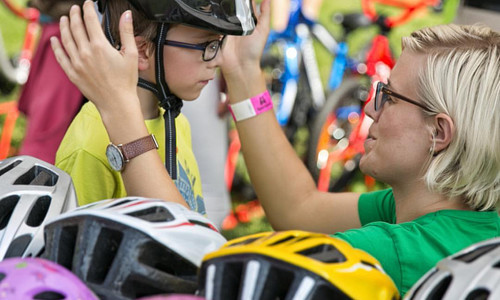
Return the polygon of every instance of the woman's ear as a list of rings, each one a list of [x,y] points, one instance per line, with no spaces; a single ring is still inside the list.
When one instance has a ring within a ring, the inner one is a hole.
[[[138,51],[138,67],[139,71],[143,71],[149,69],[150,65],[149,59],[151,54],[150,51],[149,43],[144,37],[140,36],[136,36],[135,39]]]
[[[438,153],[447,148],[451,142],[455,133],[455,126],[453,121],[451,117],[443,113],[438,113],[434,118],[434,126],[435,130],[434,141],[435,141],[434,152]]]

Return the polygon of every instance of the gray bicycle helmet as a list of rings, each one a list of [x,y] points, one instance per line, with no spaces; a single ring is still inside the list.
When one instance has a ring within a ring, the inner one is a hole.
[[[0,260],[10,257],[17,257],[38,256],[44,248],[43,232],[44,224],[50,219],[66,211],[76,208],[77,200],[72,181],[68,174],[52,165],[31,156],[17,156],[0,161]]]
[[[404,300],[471,300],[500,299],[500,238],[496,238],[475,244],[456,254],[445,258],[439,262],[436,266],[428,272],[415,284],[405,296]]]
[[[59,264],[72,271],[101,299],[123,300],[158,294],[179,293],[195,293],[197,286],[197,273],[203,257],[207,253],[215,250],[227,242],[210,221],[197,212],[192,211],[177,203],[168,203],[161,200],[132,197],[117,199],[105,200],[87,205],[62,215],[48,223],[45,228],[46,240],[46,247],[43,257]]]

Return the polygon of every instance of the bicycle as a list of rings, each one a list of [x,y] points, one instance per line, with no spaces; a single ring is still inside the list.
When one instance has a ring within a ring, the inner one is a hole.
[[[35,48],[37,43],[37,38],[39,34],[40,28],[39,22],[40,18],[40,13],[37,9],[33,8],[19,6],[11,0],[0,0],[11,13],[27,22],[21,50],[19,55],[15,60],[8,56],[4,46],[4,42],[0,31],[0,92],[4,95],[9,95],[14,89],[17,86],[23,85],[27,81]],[[15,126],[19,113],[16,100],[11,100],[0,104],[0,115],[6,115],[4,122],[0,139],[0,159],[4,159],[12,154],[11,142]]]
[[[282,31],[271,31],[265,49],[261,63],[261,67],[267,75],[268,87],[271,92],[275,106],[275,112],[279,123],[282,127],[289,141],[294,144],[300,129],[306,127],[309,131],[312,126],[312,121],[325,102],[325,95],[327,91],[336,88],[336,83],[329,81],[325,90],[321,77],[313,43],[315,41],[329,52],[333,57],[338,55],[342,48],[330,32],[320,23],[311,20],[304,16],[302,9],[302,0],[292,0],[290,5],[289,20],[286,28]],[[225,180],[229,192],[239,179],[235,177],[240,148],[237,132],[234,128],[229,134],[230,143],[225,168]],[[246,198],[254,197],[253,191],[249,188]],[[332,69],[337,67],[332,64]],[[300,149],[300,144],[295,147]],[[243,182],[243,186],[249,185]]]
[[[390,47],[388,37],[392,29],[407,22],[421,9],[441,4],[440,0],[423,0],[414,4],[409,4],[396,0],[362,0],[363,15],[355,16],[361,20],[359,24],[365,27],[367,22],[378,29],[378,33],[371,39],[363,61],[359,65],[363,72],[358,72],[360,76],[347,76],[337,90],[333,91],[328,97],[324,106],[317,116],[312,129],[309,147],[310,151],[307,160],[307,167],[316,179],[319,190],[336,192],[344,190],[354,177],[359,167],[359,162],[364,150],[364,141],[367,136],[372,120],[363,113],[364,106],[370,100],[374,90],[374,84],[379,81],[386,81],[395,62],[394,53]],[[375,2],[400,8],[401,14],[389,17],[376,13]],[[365,184],[372,190],[376,182],[370,177],[365,175]]]

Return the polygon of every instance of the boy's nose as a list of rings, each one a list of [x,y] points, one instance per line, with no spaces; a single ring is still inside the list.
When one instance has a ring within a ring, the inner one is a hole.
[[[209,65],[209,67],[214,68],[219,67],[222,63],[223,62],[222,58],[223,56],[221,52],[222,49],[219,49],[219,50],[213,60],[207,62]]]

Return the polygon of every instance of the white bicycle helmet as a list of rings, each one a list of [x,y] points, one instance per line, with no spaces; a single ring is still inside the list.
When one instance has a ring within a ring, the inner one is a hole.
[[[46,221],[66,211],[76,208],[77,200],[72,181],[68,174],[52,165],[31,156],[17,156],[0,161],[0,260],[11,257],[27,257],[38,256],[43,250],[44,245],[43,234],[43,228]]]
[[[210,221],[197,212],[191,211],[179,204],[152,199],[129,197],[113,200],[105,200],[84,206],[62,215],[51,222],[45,227],[46,247],[43,257],[64,266],[73,272],[102,299],[132,299],[150,295],[174,293],[195,293],[197,286],[197,273],[203,257],[206,253],[216,250],[227,241]]]
[[[500,299],[500,238],[496,238],[475,244],[456,254],[443,259],[432,269],[423,276],[410,290],[405,296],[404,300],[471,300]]]

